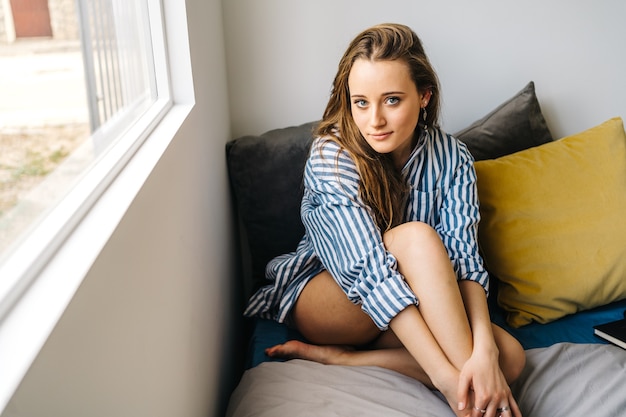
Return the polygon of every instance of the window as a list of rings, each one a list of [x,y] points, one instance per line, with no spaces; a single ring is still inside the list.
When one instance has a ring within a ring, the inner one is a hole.
[[[56,3],[75,4],[76,35],[81,41],[46,39],[16,39],[15,44],[2,46],[5,50],[26,49],[30,53],[4,56],[3,69],[11,69],[10,77],[4,77],[5,88],[13,87],[12,94],[2,95],[23,104],[22,119],[0,125],[2,136],[0,158],[1,181],[0,208],[0,317],[27,286],[56,245],[60,242],[133,152],[141,143],[145,135],[171,104],[164,44],[161,3],[157,0],[132,1],[118,0],[49,0],[49,11],[54,12]],[[74,102],[64,107],[67,100]]]
[[[0,413],[4,409],[25,374],[97,257],[193,107],[194,97],[185,3],[178,0],[78,0],[76,4],[82,30],[82,44],[90,60],[79,73],[85,74],[90,110],[77,115],[87,132],[75,150],[63,156],[57,166],[31,192],[40,199],[31,199],[39,209],[24,217],[26,226],[16,233],[10,244],[0,251],[0,367]],[[75,0],[31,0],[20,4],[48,2],[53,35],[69,27],[65,22],[59,24],[56,20],[68,18],[67,10],[55,10],[54,3],[73,4]],[[12,40],[6,24],[6,1],[0,1],[0,38]],[[20,102],[14,84],[7,87],[0,76],[0,94],[12,90],[12,107]],[[5,50],[0,43],[0,71],[5,70]],[[38,114],[28,103],[28,119]],[[1,220],[5,228],[16,227],[16,223]],[[15,206],[25,207],[27,199],[19,199]],[[95,25],[105,22],[105,30]],[[0,138],[5,133],[0,123]],[[3,118],[0,105],[0,122]]]

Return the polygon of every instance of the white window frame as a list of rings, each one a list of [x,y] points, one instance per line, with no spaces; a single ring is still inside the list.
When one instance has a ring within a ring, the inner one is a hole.
[[[169,85],[169,90],[156,101],[151,107],[94,166],[77,185],[17,247],[0,267],[0,413],[3,411],[91,267],[194,105],[194,97],[185,3],[178,0],[149,0],[159,13],[151,13],[152,39],[155,52],[155,67],[168,69],[157,73],[158,85]]]

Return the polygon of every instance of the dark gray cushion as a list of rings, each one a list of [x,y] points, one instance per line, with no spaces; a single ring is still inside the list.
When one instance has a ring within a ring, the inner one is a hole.
[[[304,125],[273,130],[258,136],[246,136],[230,141],[226,146],[228,168],[234,199],[242,227],[244,266],[244,294],[245,298],[266,282],[264,272],[267,262],[278,255],[294,251],[304,232],[300,217],[303,172],[316,121]],[[465,142],[477,160],[493,158],[547,142],[552,140],[536,98],[532,81],[524,89],[484,118],[458,133],[456,137]]]
[[[531,81],[517,94],[499,106],[483,118],[475,122],[468,127],[458,132],[454,136],[465,143],[476,160],[493,159],[552,141],[553,139],[542,113],[536,96],[534,83]]]
[[[265,283],[264,272],[267,262],[277,255],[294,251],[305,230],[300,219],[300,204],[303,192],[302,183],[304,168],[316,122],[312,122],[297,126],[269,131],[259,136],[246,136],[227,142],[226,150],[229,175],[235,203],[240,217],[247,246],[242,254],[248,258],[250,270],[246,279],[244,291],[249,293]]]

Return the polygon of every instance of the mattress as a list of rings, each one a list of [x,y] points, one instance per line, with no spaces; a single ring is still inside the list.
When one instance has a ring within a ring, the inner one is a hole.
[[[354,367],[322,364],[301,360],[292,360],[285,362],[266,362],[246,371],[240,383],[232,395],[227,413],[227,417],[302,416],[349,416],[374,417],[387,416],[454,417],[454,414],[440,394],[427,388],[415,380],[390,370],[377,367]],[[626,351],[612,345],[559,343],[548,347],[527,350],[527,365],[512,390],[525,417],[592,416],[597,417],[624,416],[626,412]]]
[[[227,413],[228,417],[267,416],[455,416],[441,394],[428,388],[419,382],[393,371],[377,367],[355,367],[320,364],[308,361],[271,359],[264,354],[264,348],[293,339],[304,340],[299,333],[283,325],[270,320],[255,319],[249,347],[247,368],[239,384],[231,396]],[[525,417],[546,417],[590,415],[602,417],[626,416],[626,350],[609,344],[593,334],[593,325],[623,318],[626,305],[626,300],[592,310],[581,312],[547,324],[534,323],[515,330],[506,324],[504,312],[494,305],[490,305],[492,320],[512,333],[526,349],[527,363],[521,376],[511,388]]]

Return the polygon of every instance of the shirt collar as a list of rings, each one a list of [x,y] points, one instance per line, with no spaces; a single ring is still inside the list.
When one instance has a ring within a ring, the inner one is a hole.
[[[402,174],[406,174],[410,167],[413,163],[417,156],[424,147],[426,140],[430,135],[430,130],[420,130],[420,134],[418,139],[412,151],[402,169]]]

